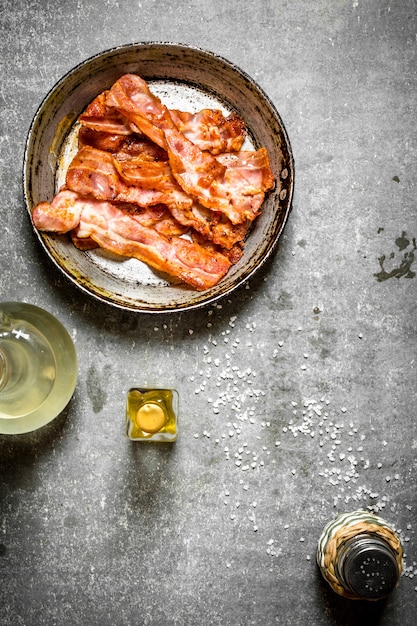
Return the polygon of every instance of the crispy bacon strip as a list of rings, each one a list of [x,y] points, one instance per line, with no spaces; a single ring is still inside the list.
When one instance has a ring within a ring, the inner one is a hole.
[[[237,242],[243,242],[250,226],[250,222],[235,225],[222,213],[212,211],[195,202],[191,207],[178,209],[174,206],[170,206],[170,210],[175,219],[182,224],[191,228],[202,236],[202,237],[226,250],[230,250]]]
[[[243,242],[238,242],[227,250],[221,248],[221,252],[228,258],[232,265],[236,264],[239,261],[243,254]],[[218,250],[218,247],[210,241],[200,235],[194,231],[192,236],[192,240],[198,243],[202,246],[209,250]]]
[[[51,203],[45,202],[41,202],[36,205],[32,212],[32,218],[35,226],[40,230],[54,232],[61,234],[68,232],[78,225],[80,218],[82,209],[82,205],[76,201],[79,199],[77,194],[68,190],[63,190],[54,197]]]
[[[66,182],[69,189],[84,196],[90,195],[99,200],[134,203],[141,207],[147,207],[162,204],[166,204],[177,221],[184,226],[194,229],[222,248],[229,249],[236,243],[245,237],[249,223],[245,222],[235,225],[222,213],[212,211],[202,206],[180,188],[173,177],[169,163],[162,161],[156,161],[146,154],[130,158],[126,158],[100,151],[85,146],[74,158],[67,172]]]
[[[55,197],[54,217],[49,224],[47,220],[53,214],[45,208],[46,203],[37,206],[33,212],[34,225],[41,230],[56,230],[56,217],[62,206],[63,216],[59,225],[61,234],[65,222],[69,230],[75,229],[74,237],[78,241],[86,239],[90,247],[92,240],[102,248],[120,255],[139,259],[154,268],[186,283],[198,290],[205,290],[215,285],[227,272],[231,264],[227,257],[215,250],[209,250],[195,242],[187,240],[175,235],[166,236],[153,227],[149,227],[149,215],[144,217],[134,211],[130,212],[110,202],[103,202],[72,194],[72,213],[79,216],[78,226],[74,227],[74,219],[68,220],[69,198],[64,190]]]
[[[115,133],[111,133],[97,130],[86,127],[80,127],[78,134],[78,148],[81,149],[82,147],[89,146],[101,150],[113,153],[123,150],[127,136]]]
[[[126,210],[143,226],[149,228],[153,228],[159,233],[167,237],[178,236],[182,235],[188,232],[188,227],[181,224],[175,219],[167,207],[161,204],[138,211],[134,207]]]
[[[180,186],[207,208],[225,213],[232,223],[239,224],[256,218],[264,199],[264,193],[273,186],[272,172],[263,180],[260,187],[247,180],[235,166],[229,168],[209,153],[204,152],[177,129],[168,110],[157,97],[151,93],[145,81],[137,76],[128,74],[121,77],[110,90],[106,99],[107,106],[112,106],[138,126],[143,132],[159,145],[167,149],[173,174]]]
[[[37,204],[32,213],[32,218],[35,225],[39,230],[65,234],[79,226],[82,212],[87,205],[100,207],[100,202],[90,197],[84,197],[70,190],[64,189],[55,195],[51,203],[43,202]],[[126,204],[119,204],[118,208],[136,219],[144,226],[154,229],[168,237],[182,235],[188,231],[188,227],[181,224],[176,220],[165,205],[158,205],[141,209],[134,205]]]
[[[255,151],[241,151],[237,153],[226,153],[216,156],[217,160],[226,167],[229,172],[233,170],[234,174],[238,173],[247,180],[248,184],[262,192],[265,192],[273,188],[275,181],[270,166],[268,154],[266,148],[261,148]]]
[[[151,157],[156,161],[168,161],[168,155],[166,151],[155,144],[148,137],[134,133],[126,138],[120,148],[115,155],[119,161],[146,154],[147,156]]]
[[[194,159],[194,164],[191,168],[188,162],[184,163],[183,174],[184,181],[179,179],[180,185],[187,191],[187,183],[191,177],[194,185],[188,184],[190,188],[199,186],[208,187],[215,178],[224,173],[225,169],[211,154],[202,151],[183,135],[178,130],[173,121],[167,108],[150,90],[146,82],[137,75],[125,74],[111,88],[106,98],[106,105],[115,108],[138,126],[142,132],[158,145],[164,148],[168,147],[167,132],[172,143],[175,138],[178,144],[184,145],[184,150],[188,150],[190,157]],[[180,172],[180,163],[175,171]]]
[[[246,134],[243,120],[236,114],[231,114],[226,117],[220,110],[207,108],[195,113],[173,110],[169,111],[171,117],[178,130],[203,150],[207,150],[215,154],[240,150],[244,141]],[[124,78],[121,83],[114,88],[112,93],[109,97],[109,90],[104,91],[96,97],[79,117],[78,121],[82,124],[82,134],[87,130],[114,135],[128,135],[135,131],[136,125],[129,121],[120,111],[124,106],[130,111],[131,105],[125,100],[129,97],[130,89],[126,87],[127,82]],[[148,100],[153,102],[154,95],[141,83],[140,89],[145,92]],[[117,107],[108,105],[117,102]]]
[[[120,176],[127,184],[140,186],[149,189],[167,190],[178,189],[178,184],[174,178],[168,161],[158,161],[148,154],[144,153],[137,156],[127,157],[121,153],[116,153],[114,163]]]
[[[267,151],[262,148],[263,166],[265,174],[255,185],[254,175],[250,181],[247,176],[243,176],[238,167],[226,165],[218,158],[213,157],[217,164],[223,166],[223,172],[212,175],[215,170],[208,161],[207,153],[203,153],[191,142],[184,140],[179,132],[166,129],[165,134],[170,162],[174,176],[184,190],[198,199],[201,204],[207,208],[222,212],[228,217],[233,224],[240,224],[248,221],[253,221],[259,214],[267,190],[273,187],[274,179],[269,166]]]
[[[96,131],[105,132],[112,134],[125,135],[131,134],[134,129],[129,121],[121,115],[118,111],[109,108],[106,104],[106,96],[108,92],[105,91],[100,94],[91,102],[83,113],[78,117],[78,121],[85,127]]]
[[[116,156],[118,160],[124,160],[145,154],[157,161],[168,161],[168,156],[165,150],[159,147],[146,137],[137,133],[132,133],[129,135],[119,135],[91,129],[86,127],[80,127],[78,134],[78,148],[80,149],[87,146],[109,152]]]
[[[141,77],[131,74],[126,74],[113,84],[106,96],[106,106],[114,108],[121,114],[127,118],[141,131],[160,147],[166,148],[164,133],[165,128],[176,128],[167,108],[161,102],[150,90],[146,82]]]
[[[186,283],[198,290],[204,290],[214,286],[227,272],[230,267],[230,261],[221,253],[206,249],[197,243],[175,236],[165,237],[156,230],[142,225],[139,217],[131,216],[124,214],[116,207],[106,202],[98,219],[94,211],[87,210],[83,211],[78,234],[82,233],[95,241],[103,248],[124,256],[133,257],[145,262],[155,269],[165,273]]]
[[[120,172],[123,168],[123,163],[118,164],[113,156],[109,153],[85,146],[74,157],[68,169],[66,177],[66,184],[68,188],[84,196],[90,195],[97,199],[133,203],[143,207],[161,204],[189,207],[193,202],[192,198],[182,190],[170,174],[161,172],[159,188],[153,188],[148,179],[148,186],[141,186],[137,184],[129,184],[121,179]]]
[[[202,150],[206,150],[216,155],[225,152],[240,151],[246,136],[244,122],[237,114],[231,114],[226,118],[220,110],[212,109],[203,109],[196,113],[177,111],[179,110],[170,110],[170,115],[179,131]]]

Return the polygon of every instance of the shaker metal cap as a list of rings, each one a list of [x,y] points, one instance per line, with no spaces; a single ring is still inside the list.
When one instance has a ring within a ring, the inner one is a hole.
[[[377,600],[386,597],[395,587],[399,578],[399,574],[398,567],[395,556],[385,542],[381,541],[376,538],[364,539],[351,546],[350,552],[346,555],[343,567],[343,575],[345,580],[351,591],[364,598]]]

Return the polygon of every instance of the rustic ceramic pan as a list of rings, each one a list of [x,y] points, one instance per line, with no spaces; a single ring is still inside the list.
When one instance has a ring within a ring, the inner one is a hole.
[[[84,291],[102,301],[127,310],[155,313],[177,311],[201,307],[230,293],[255,273],[271,254],[282,232],[291,208],[294,174],[292,151],[282,120],[269,98],[251,78],[236,66],[215,54],[191,46],[150,42],[117,47],[92,57],[74,68],[59,81],[42,102],[29,129],[24,160],[24,193],[29,215],[39,201],[52,199],[64,179],[66,169],[76,147],[77,117],[98,94],[109,87],[124,73],[136,73],[149,82],[151,88],[168,107],[192,111],[207,107],[220,108],[226,113],[235,111],[244,119],[248,132],[247,148],[267,147],[276,181],[276,188],[266,196],[262,211],[247,239],[243,257],[215,287],[199,293],[187,286],[174,285],[136,259],[121,258],[101,250],[81,251],[75,248],[68,237],[34,231],[47,254],[66,276]]]

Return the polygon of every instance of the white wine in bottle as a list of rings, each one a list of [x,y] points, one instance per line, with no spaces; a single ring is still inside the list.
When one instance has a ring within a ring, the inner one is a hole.
[[[51,346],[44,336],[29,322],[12,318],[0,309],[0,414],[4,417],[21,417],[31,412],[40,406],[52,390],[56,374],[56,367],[55,358]]]
[[[54,316],[43,310],[28,303],[0,303],[0,433],[13,434],[28,432],[46,424],[59,414],[69,401],[75,388],[78,372],[77,358],[73,342],[64,327]]]

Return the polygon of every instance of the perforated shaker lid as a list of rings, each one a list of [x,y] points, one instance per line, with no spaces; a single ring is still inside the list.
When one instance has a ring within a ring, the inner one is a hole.
[[[352,592],[364,598],[371,599],[379,599],[388,595],[395,587],[399,578],[399,572],[397,562],[393,552],[386,543],[375,538],[371,539],[363,539],[352,545],[348,553],[345,558],[343,566],[343,575],[346,582]]]

